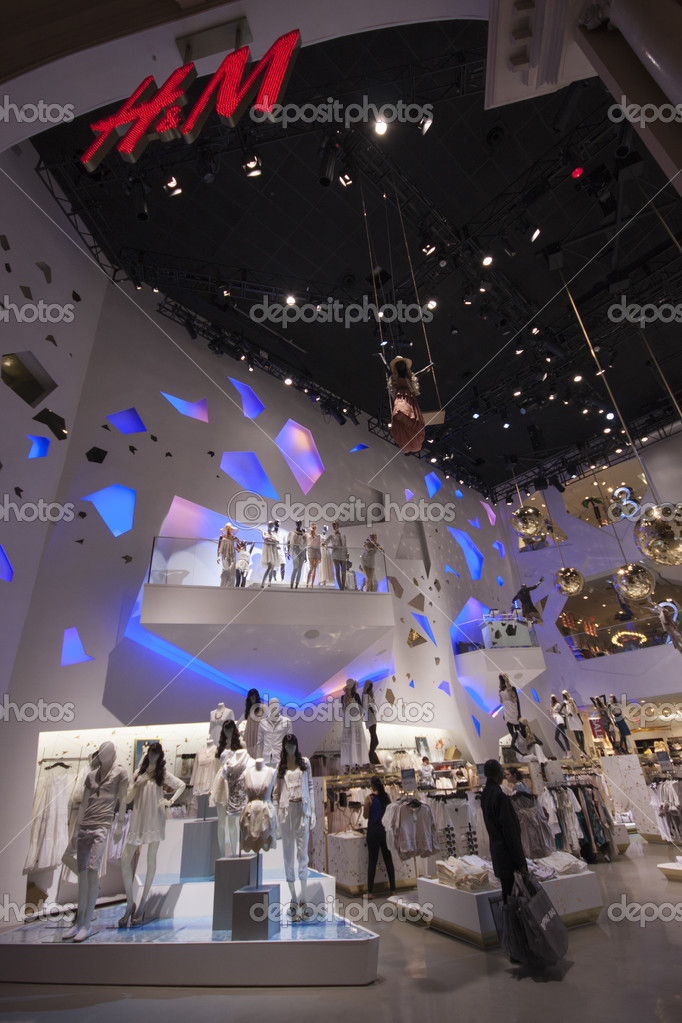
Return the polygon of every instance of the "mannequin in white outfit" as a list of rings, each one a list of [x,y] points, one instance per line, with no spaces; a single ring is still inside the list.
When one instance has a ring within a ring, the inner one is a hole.
[[[227,855],[226,822],[229,833],[229,855],[237,855],[239,848],[239,832],[238,825],[239,817],[248,799],[244,786],[244,773],[254,763],[248,753],[242,746],[237,725],[233,720],[227,720],[223,727],[220,741],[216,753],[220,766],[211,789],[211,796],[217,810],[218,822],[218,839],[219,855],[223,857]]]
[[[90,926],[99,890],[99,869],[109,836],[116,807],[118,803],[118,815],[114,838],[120,841],[126,809],[126,795],[128,784],[128,772],[116,762],[116,751],[112,742],[107,741],[101,744],[91,761],[92,769],[86,777],[83,797],[76,825],[77,841],[78,891],[78,908],[75,924],[62,935],[62,940],[83,941],[91,934]]]
[[[256,747],[256,756],[263,759],[267,765],[275,767],[279,764],[282,746],[282,741],[289,730],[289,720],[280,713],[280,704],[278,698],[274,698],[269,701],[267,712],[259,723],[258,736]]]
[[[118,927],[125,927],[130,922],[133,927],[143,923],[147,899],[156,872],[157,854],[160,841],[165,837],[165,808],[173,805],[179,800],[186,788],[186,784],[166,770],[164,753],[160,742],[153,742],[137,771],[126,801],[133,802],[133,813],[127,840],[121,862],[121,871],[127,900],[125,913],[118,922]],[[133,861],[135,854],[143,845],[147,845],[147,860],[143,893],[138,908],[133,901]],[[163,799],[163,786],[175,789],[172,799]]]
[[[272,792],[276,774],[275,769],[266,765],[262,758],[257,758],[244,773],[244,786],[248,800],[240,816],[241,850],[259,853],[263,850],[268,850],[276,846],[276,814],[272,801]],[[260,883],[260,855],[258,874]]]
[[[310,761],[300,754],[296,735],[286,734],[284,741],[273,794],[273,802],[277,808],[278,822],[282,840],[286,879],[291,893],[291,902],[288,912],[293,921],[312,916],[312,908],[306,905],[306,892],[307,886],[309,829],[315,827],[315,818]],[[298,876],[300,884],[300,899],[297,900],[295,881],[295,859],[298,859]]]
[[[219,744],[223,725],[226,720],[230,719],[234,720],[234,714],[232,710],[226,706],[223,702],[219,702],[216,708],[210,712],[209,719],[209,736],[216,746]]]

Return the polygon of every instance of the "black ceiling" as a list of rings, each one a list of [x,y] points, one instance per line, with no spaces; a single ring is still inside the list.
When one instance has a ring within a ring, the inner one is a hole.
[[[195,145],[153,143],[136,165],[124,164],[114,150],[92,176],[80,168],[79,157],[92,139],[92,114],[35,137],[44,178],[56,180],[111,262],[233,336],[237,335],[295,378],[312,381],[375,418],[374,428],[381,432],[388,413],[376,324],[292,324],[287,330],[255,324],[248,315],[260,292],[280,295],[293,289],[300,301],[374,299],[369,277],[372,264],[389,273],[379,300],[415,302],[400,218],[402,214],[421,304],[433,297],[439,303],[426,330],[446,423],[430,430],[427,451],[445,469],[498,489],[515,474],[540,473],[599,457],[605,460],[623,440],[618,423],[604,418],[612,407],[562,286],[562,273],[580,309],[627,423],[650,428],[671,418],[673,411],[635,325],[611,323],[606,312],[624,291],[629,302],[675,302],[682,289],[681,252],[650,205],[638,214],[649,196],[679,241],[682,219],[676,194],[635,134],[608,119],[612,99],[597,77],[558,93],[491,111],[483,110],[486,24],[453,21],[372,32],[301,49],[287,90],[286,102],[322,101],[328,96],[353,101],[433,103],[435,122],[426,136],[414,124],[396,123],[380,138],[368,124],[341,130],[337,174],[348,159],[353,185],[321,187],[318,174],[328,127],[296,124],[286,130],[255,124],[246,116],[235,131],[212,118]],[[648,326],[646,335],[674,388],[682,383],[676,324]],[[405,323],[398,341],[389,327],[385,354],[410,353],[416,369],[429,362],[422,326]],[[130,176],[143,180],[149,220],[137,220]],[[262,177],[246,179],[241,160],[255,145],[263,163]],[[422,375],[422,407],[435,410],[439,404],[432,375]],[[183,194],[169,199],[161,188],[172,170]],[[563,268],[550,270],[547,256],[553,247],[563,250]],[[437,250],[428,257],[421,251],[424,231],[436,238]],[[480,266],[484,251],[495,256],[490,272]],[[634,153],[642,158],[636,175],[628,169]],[[569,173],[575,164],[585,168],[578,182]],[[542,228],[536,243],[529,241],[529,227]],[[208,167],[216,173],[211,184],[203,180]]]

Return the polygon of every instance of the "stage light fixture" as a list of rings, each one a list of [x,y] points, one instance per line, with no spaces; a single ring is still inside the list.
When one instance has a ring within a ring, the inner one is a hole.
[[[262,175],[262,159],[255,153],[244,158],[243,167],[244,171],[247,177],[254,177]]]
[[[388,126],[386,122],[379,118],[375,121],[374,128],[375,132],[379,135],[383,135],[386,133]]]
[[[162,187],[168,197],[173,197],[182,194],[182,189],[177,178],[175,176],[171,176]]]
[[[434,118],[423,115],[418,124],[419,129],[422,135],[425,135],[432,125]]]
[[[491,265],[493,262],[493,256],[491,255],[485,255],[482,260],[482,265],[487,267]]]

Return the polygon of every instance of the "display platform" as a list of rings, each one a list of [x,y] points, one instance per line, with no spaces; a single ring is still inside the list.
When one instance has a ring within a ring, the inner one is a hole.
[[[277,936],[268,941],[231,941],[230,931],[211,931],[211,915],[157,920],[138,928],[118,929],[121,905],[98,910],[90,938],[80,944],[61,941],[61,935],[71,924],[41,921],[18,927],[0,934],[0,981],[13,983],[202,987],[365,986],[377,979],[379,937],[375,933],[337,917],[333,919],[292,924],[283,919]]]
[[[367,891],[368,854],[365,835],[359,833],[343,832],[327,835],[328,869],[333,872],[337,887],[345,894],[357,895]],[[416,863],[414,857],[404,862],[394,855],[394,863],[397,889],[414,888],[417,880]],[[375,890],[380,891],[388,890],[389,884],[382,857],[380,856],[377,866]]]
[[[682,882],[682,860],[678,861],[657,864],[658,869],[662,872],[667,879],[673,881]]]
[[[500,945],[490,905],[490,898],[499,894],[499,890],[471,893],[448,886],[434,879],[418,878],[418,900],[423,908],[430,906],[433,916],[430,923],[431,927],[467,941],[481,948],[489,948]],[[589,870],[581,873],[551,879],[542,883],[565,925],[571,927],[596,922],[603,907],[601,892],[596,874]]]

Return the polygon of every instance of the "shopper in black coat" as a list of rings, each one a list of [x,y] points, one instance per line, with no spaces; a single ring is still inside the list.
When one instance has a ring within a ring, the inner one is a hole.
[[[491,855],[494,873],[501,882],[504,903],[512,890],[515,871],[527,874],[527,865],[521,839],[520,825],[516,812],[510,799],[500,788],[505,774],[499,761],[490,759],[484,764],[484,772],[487,782],[481,797],[481,806],[485,824],[489,835]]]

